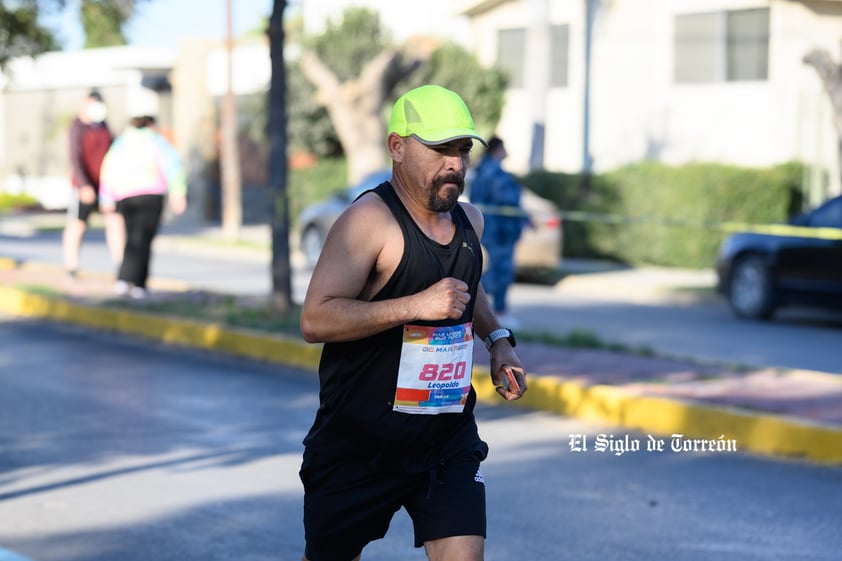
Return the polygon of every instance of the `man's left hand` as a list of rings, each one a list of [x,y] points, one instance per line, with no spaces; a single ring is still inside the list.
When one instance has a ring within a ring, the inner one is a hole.
[[[505,340],[500,340],[491,348],[491,378],[497,392],[506,400],[516,400],[522,397],[527,389],[527,382],[524,368],[510,344]]]

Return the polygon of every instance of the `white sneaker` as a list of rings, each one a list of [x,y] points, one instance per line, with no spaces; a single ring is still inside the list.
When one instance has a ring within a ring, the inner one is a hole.
[[[130,284],[127,282],[122,280],[118,280],[115,284],[114,289],[116,294],[120,296],[124,296],[128,294],[131,288]]]
[[[133,286],[127,291],[130,298],[137,299],[142,299],[146,298],[147,294],[147,290],[141,287]]]

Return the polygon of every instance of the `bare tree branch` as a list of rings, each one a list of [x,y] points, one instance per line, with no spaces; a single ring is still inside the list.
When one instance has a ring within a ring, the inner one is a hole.
[[[831,103],[835,127],[837,135],[838,156],[839,166],[842,171],[842,64],[836,63],[825,49],[813,49],[804,56],[802,60],[806,64],[813,67],[819,76]]]
[[[417,68],[424,61],[417,57],[408,57],[398,49],[389,48],[382,51],[365,65],[357,78],[342,83],[312,50],[304,52],[300,60],[302,71],[307,78],[316,88],[316,102],[326,108],[348,159],[349,182],[356,182],[369,173],[385,165],[385,152],[383,142],[384,125],[381,112],[396,84]]]

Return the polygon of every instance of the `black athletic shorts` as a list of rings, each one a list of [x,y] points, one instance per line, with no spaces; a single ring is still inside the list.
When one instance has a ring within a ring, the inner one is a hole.
[[[81,202],[79,196],[79,189],[73,188],[68,205],[68,218],[72,220],[79,220],[87,223],[92,212],[99,211],[98,200],[96,200],[92,203],[89,204]]]
[[[480,462],[486,457],[487,447],[482,442],[480,449],[467,451],[421,474],[406,474],[372,469],[366,461],[357,459],[340,461],[319,457],[318,453],[305,453],[300,475],[305,490],[304,503],[304,520],[306,544],[305,556],[311,561],[348,561],[354,559],[369,542],[384,537],[393,516],[401,507],[405,508],[413,522],[416,547],[420,547],[427,541],[446,537],[472,535],[486,537],[486,512],[484,480],[480,471]]]

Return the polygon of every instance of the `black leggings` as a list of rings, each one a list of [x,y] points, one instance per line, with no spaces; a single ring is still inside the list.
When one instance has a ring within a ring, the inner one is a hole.
[[[145,288],[149,272],[152,242],[157,232],[163,212],[164,195],[139,195],[120,200],[116,204],[117,211],[124,216],[126,232],[126,242],[122,264],[119,270],[118,279],[132,284],[138,287]]]

